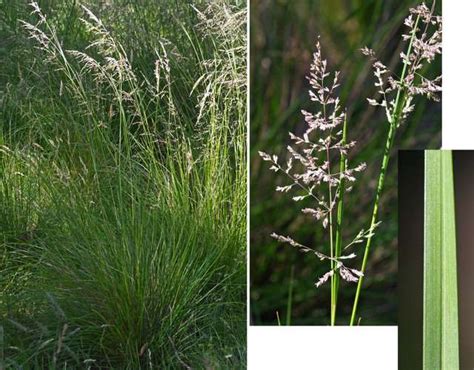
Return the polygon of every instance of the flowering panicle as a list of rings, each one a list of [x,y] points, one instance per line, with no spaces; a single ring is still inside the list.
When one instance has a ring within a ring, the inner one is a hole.
[[[86,16],[80,19],[85,26],[88,32],[96,37],[86,48],[86,50],[93,49],[103,58],[102,63],[96,60],[86,53],[73,50],[67,50],[67,52],[83,64],[85,69],[89,71],[95,72],[97,81],[106,81],[112,79],[123,81],[136,81],[136,77],[133,71],[127,55],[120,44],[118,44],[99,18],[89,9],[82,5],[80,5]]]
[[[395,78],[384,64],[375,58],[375,53],[367,47],[362,48],[361,52],[372,59],[372,64],[378,92],[381,96],[381,100],[368,99],[369,104],[375,106],[382,106],[385,110],[389,124],[395,123],[399,126],[414,109],[413,98],[418,95],[425,96],[429,99],[439,101],[439,94],[441,90],[441,75],[431,80],[420,74],[425,63],[431,63],[442,51],[442,17],[433,15],[424,3],[414,8],[410,9],[410,15],[405,19],[404,24],[410,30],[401,37],[409,43],[407,54],[403,52],[399,54],[406,73],[399,79]],[[396,99],[403,93],[402,102]]]
[[[363,171],[367,165],[362,163],[352,168],[348,167],[346,158],[349,150],[355,146],[356,142],[347,142],[344,133],[347,118],[339,99],[335,94],[336,90],[339,85],[339,71],[332,74],[327,70],[327,61],[322,58],[319,40],[314,53],[308,80],[311,87],[309,94],[310,99],[319,104],[320,110],[315,113],[301,110],[307,126],[305,132],[300,136],[290,132],[289,136],[294,145],[287,147],[289,157],[285,164],[280,163],[278,156],[259,152],[263,160],[271,163],[270,170],[284,173],[292,181],[286,185],[276,187],[277,191],[286,193],[294,189],[298,192],[292,199],[297,202],[310,198],[316,203],[312,208],[303,207],[302,212],[321,222],[325,229],[329,226],[332,231],[335,207],[343,192],[351,189],[350,183],[356,182],[356,173]],[[322,260],[331,260],[331,270],[319,279],[316,285],[318,287],[334,275],[336,270],[344,280],[353,282],[358,280],[361,275],[359,271],[348,268],[339,260],[346,258],[354,258],[355,254],[347,256],[334,256],[332,248],[330,256],[301,245],[290,238],[272,234],[278,241],[285,242],[306,252],[311,251]],[[343,169],[340,168],[341,158],[344,163]],[[337,163],[337,171],[333,165]],[[344,182],[350,186],[345,187]]]
[[[291,238],[287,236],[282,236],[274,233],[270,235],[280,242],[287,243],[299,249],[301,252],[306,253],[310,252],[316,255],[321,261],[326,260],[330,260],[334,262],[334,267],[319,278],[315,285],[317,287],[321,286],[324,283],[331,277],[334,275],[335,271],[338,271],[340,276],[345,280],[351,282],[357,282],[360,277],[363,276],[362,272],[345,266],[341,260],[356,258],[356,254],[352,253],[348,255],[339,256],[339,258],[331,257],[306,246],[299,243],[295,241]]]
[[[40,28],[42,24],[47,24],[46,17],[42,12],[37,2],[32,0],[29,5],[32,9],[31,14],[38,17],[38,21],[34,24],[29,23],[22,20],[20,20],[21,25],[27,32],[29,38],[34,40],[39,44],[35,47],[48,52],[51,54],[55,54],[52,50],[51,45],[52,39]]]
[[[94,73],[97,82],[104,82],[113,80],[126,81],[136,81],[136,77],[133,72],[127,56],[123,49],[114,39],[98,17],[93,14],[94,13],[86,7],[81,5],[86,17],[81,19],[87,30],[96,37],[86,48],[87,51],[93,47],[104,60],[100,61],[89,54],[85,52],[76,50],[63,50],[63,46],[58,39],[54,27],[48,22],[46,17],[42,12],[37,2],[33,1],[29,3],[32,9],[32,14],[36,15],[39,20],[35,25],[21,20],[23,27],[27,32],[30,38],[36,40],[38,48],[47,53],[47,61],[58,65],[59,69],[65,70],[64,63],[67,63],[64,56],[69,55],[79,62],[83,67],[82,71]]]

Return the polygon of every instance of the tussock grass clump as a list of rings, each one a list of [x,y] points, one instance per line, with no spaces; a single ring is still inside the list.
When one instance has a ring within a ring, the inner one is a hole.
[[[80,7],[66,2],[42,10],[35,2],[26,7],[2,5],[2,12],[11,16],[14,8],[23,20],[6,28],[12,53],[6,67],[17,70],[2,88],[2,143],[0,194],[2,204],[0,232],[2,266],[1,307],[5,360],[8,366],[62,366],[120,368],[244,367],[245,360],[245,317],[246,143],[245,11],[241,5],[229,1],[199,2],[191,4],[145,2],[139,5],[120,1],[100,6],[90,3]],[[158,13],[168,18],[159,25]],[[117,14],[119,8],[129,15]]]

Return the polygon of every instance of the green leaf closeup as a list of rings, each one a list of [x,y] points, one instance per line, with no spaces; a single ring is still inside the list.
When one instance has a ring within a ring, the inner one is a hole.
[[[459,370],[458,309],[456,254],[455,215],[452,151],[429,150],[425,152],[425,174],[424,265],[423,360],[423,370]]]

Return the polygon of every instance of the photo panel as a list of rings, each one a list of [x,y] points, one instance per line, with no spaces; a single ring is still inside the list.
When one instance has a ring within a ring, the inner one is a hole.
[[[398,305],[397,290],[397,148],[439,148],[441,144],[440,76],[441,72],[441,3],[430,8],[410,1],[347,2],[343,1],[250,1],[250,8],[250,260],[250,301],[251,325],[396,325]]]
[[[472,316],[474,305],[474,296],[472,288],[472,265],[474,261],[474,254],[472,246],[472,236],[474,208],[474,192],[472,188],[474,159],[474,152],[466,150],[420,151],[399,151],[399,334],[398,340],[399,354],[399,368],[422,369],[471,369],[474,365],[474,358],[472,350],[474,322]]]

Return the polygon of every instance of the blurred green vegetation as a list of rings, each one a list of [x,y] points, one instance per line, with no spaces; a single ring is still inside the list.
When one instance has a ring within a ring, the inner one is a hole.
[[[330,284],[316,290],[314,283],[328,268],[310,255],[304,255],[289,246],[278,244],[269,237],[271,232],[292,236],[299,241],[324,251],[327,247],[320,225],[313,222],[299,211],[302,206],[309,206],[310,202],[296,205],[288,195],[274,192],[274,187],[288,182],[285,178],[270,171],[257,154],[258,149],[285,157],[289,131],[301,133],[305,125],[300,110],[314,111],[318,108],[311,104],[307,94],[308,84],[306,79],[316,39],[320,35],[323,54],[331,71],[340,70],[342,79],[339,95],[348,111],[348,139],[358,141],[349,158],[357,157],[357,162],[365,161],[369,166],[355,184],[353,191],[346,196],[345,228],[343,232],[346,239],[351,238],[362,228],[367,228],[388,126],[383,111],[368,105],[366,99],[376,95],[370,62],[358,51],[363,45],[374,49],[379,59],[393,69],[404,46],[400,36],[404,31],[403,20],[408,14],[409,8],[418,5],[416,1],[376,0],[337,0],[329,1],[251,0],[251,60],[250,67],[251,85],[250,110],[251,170],[250,267],[251,283],[250,292],[252,325],[277,325],[277,311],[281,319],[287,316],[288,294],[292,267],[294,270],[291,325],[325,325],[329,323]],[[397,167],[395,150],[392,156],[380,213],[381,224],[375,237],[359,306],[360,325],[391,325],[397,323]],[[439,148],[441,143],[441,104],[421,100],[416,102],[416,108],[408,120],[398,131],[395,148]],[[337,324],[348,325],[356,286],[343,281],[339,293]],[[425,73],[429,76],[439,73],[442,63],[438,59]],[[360,266],[363,245],[354,266]],[[440,1],[436,6],[439,15],[441,7]]]

